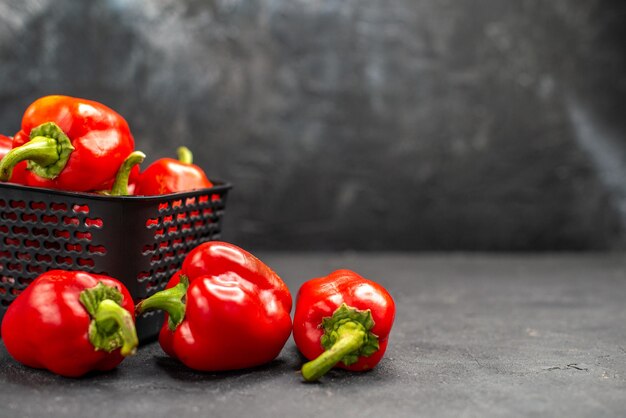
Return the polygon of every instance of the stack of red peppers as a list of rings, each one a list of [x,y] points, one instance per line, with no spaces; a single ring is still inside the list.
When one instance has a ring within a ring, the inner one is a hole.
[[[191,152],[185,146],[179,149],[179,161],[167,158],[157,160],[141,174],[136,165],[143,161],[145,154],[134,152],[134,140],[126,120],[116,112],[103,104],[89,100],[57,95],[40,98],[28,107],[22,119],[21,129],[12,139],[5,136],[0,136],[0,181],[45,188],[81,192],[104,192],[115,195],[156,195],[188,191],[212,186],[203,170],[192,162]]]
[[[234,245],[222,242],[207,242],[193,249],[186,257],[181,268],[171,279],[165,289],[134,306],[127,289],[114,278],[82,272],[50,271],[37,278],[9,307],[2,323],[2,336],[8,351],[18,361],[34,368],[44,368],[65,376],[80,376],[93,370],[110,370],[138,347],[133,315],[153,310],[165,310],[167,318],[160,332],[159,341],[164,351],[190,368],[203,371],[219,371],[253,367],[269,362],[278,356],[292,331],[291,311],[292,298],[288,288],[278,275],[253,255]],[[96,192],[117,195],[158,195],[213,187],[203,170],[192,163],[191,151],[184,147],[179,148],[179,160],[161,158],[140,173],[138,166],[146,156],[134,148],[134,141],[127,123],[117,112],[97,102],[64,96],[48,96],[35,101],[25,112],[20,131],[12,138],[0,136],[0,180],[31,186],[80,192]],[[317,380],[334,366],[354,371],[372,369],[383,358],[395,313],[394,301],[383,287],[348,270],[339,270],[326,277],[311,280],[303,284],[298,293],[293,328],[295,344],[310,361],[301,368],[304,380]]]

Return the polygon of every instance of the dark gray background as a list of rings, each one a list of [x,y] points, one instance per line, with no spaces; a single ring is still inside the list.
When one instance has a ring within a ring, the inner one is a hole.
[[[1,0],[0,5],[0,131],[11,134],[18,130],[22,111],[37,97],[48,94],[68,94],[102,101],[127,117],[139,147],[153,159],[173,154],[177,145],[188,144],[210,177],[226,179],[235,185],[227,210],[223,238],[251,249],[479,250],[623,249],[626,212],[625,118],[626,90],[624,44],[626,4],[622,1],[557,1],[338,0],[334,1],[242,0],[207,1],[193,0]]]

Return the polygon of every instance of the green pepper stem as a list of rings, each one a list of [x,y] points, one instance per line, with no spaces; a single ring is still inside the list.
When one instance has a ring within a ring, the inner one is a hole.
[[[142,151],[134,151],[126,158],[120,167],[109,195],[116,196],[128,196],[128,189],[129,179],[131,171],[134,166],[143,162],[146,156]]]
[[[169,314],[168,325],[173,332],[184,319],[185,315],[186,305],[184,300],[189,286],[189,280],[185,275],[181,275],[179,283],[175,287],[158,292],[137,304],[135,309],[137,316],[149,311],[158,310],[164,310]]]
[[[99,303],[94,316],[95,325],[98,331],[105,335],[118,334],[121,339],[122,344],[120,352],[124,357],[135,353],[138,343],[138,339],[133,318],[131,314],[111,299],[105,299]]]
[[[14,166],[20,162],[26,160],[34,161],[42,166],[48,166],[58,161],[59,157],[57,142],[55,139],[41,136],[38,136],[21,146],[14,148],[6,154],[4,158],[0,161],[0,181],[7,181],[10,179]]]
[[[339,335],[336,342],[327,350],[315,359],[304,364],[301,370],[302,375],[306,381],[316,381],[331,369],[346,356],[359,350],[366,343],[367,337],[367,331],[360,323],[353,321],[348,321],[338,327],[335,332]]]
[[[26,143],[19,147],[13,148],[4,158],[0,163],[0,181],[8,181],[12,173],[13,167],[20,162],[26,160],[28,161],[28,169],[38,176],[48,179],[54,179],[62,172],[69,160],[70,156],[75,149],[70,140],[60,127],[53,122],[46,122],[32,129],[30,133],[30,140]]]
[[[177,149],[177,152],[179,161],[185,164],[192,164],[193,162],[193,155],[189,148],[185,147],[186,146],[182,146]]]
[[[126,356],[134,353],[138,344],[138,340],[133,318],[130,312],[122,308],[123,294],[116,288],[100,282],[95,286],[84,290],[80,293],[79,299],[92,319],[89,326],[88,334],[89,340],[96,350],[104,350],[108,352],[121,348],[121,354]]]

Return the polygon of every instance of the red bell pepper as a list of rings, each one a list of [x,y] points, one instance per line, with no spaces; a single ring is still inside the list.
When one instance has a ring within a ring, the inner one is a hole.
[[[353,371],[364,371],[372,368],[382,359],[388,343],[388,337],[395,317],[395,304],[389,293],[380,285],[349,270],[338,270],[325,277],[313,279],[304,283],[300,289],[297,297],[293,331],[295,343],[303,355],[311,361],[303,365],[301,372],[306,381],[310,381],[318,379],[335,366]]]
[[[0,159],[4,157],[12,148],[13,146],[13,139],[4,135],[0,134]]]
[[[156,309],[166,310],[168,318],[160,332],[159,341],[164,351],[190,368],[203,371],[217,371],[241,369],[260,365],[269,362],[279,354],[291,332],[290,312],[292,305],[292,299],[288,288],[275,272],[257,258],[237,246],[222,242],[207,242],[193,249],[184,260],[181,270],[172,277],[165,290],[157,293],[139,303],[136,309],[137,314]]]
[[[204,171],[198,166],[192,163],[193,156],[190,150],[185,147],[180,147],[178,150],[179,159],[163,158],[156,161],[147,167],[141,174],[136,186],[134,193],[136,195],[159,195],[213,187],[213,185],[207,177]]]
[[[22,119],[22,130],[15,136],[13,148],[0,162],[0,182],[9,180],[13,167],[21,161],[28,161],[28,171],[24,184],[72,191],[92,191],[105,189],[110,185],[123,161],[134,150],[134,140],[127,123],[119,114],[102,104],[93,101],[65,96],[47,96],[37,100],[28,107]]]
[[[138,343],[134,323],[133,301],[127,289],[118,281],[110,277],[83,272],[53,270],[41,275],[30,284],[9,306],[3,319],[1,333],[8,352],[18,362],[33,368],[43,368],[67,377],[77,377],[93,370],[105,371],[115,368],[125,357],[134,353]]]

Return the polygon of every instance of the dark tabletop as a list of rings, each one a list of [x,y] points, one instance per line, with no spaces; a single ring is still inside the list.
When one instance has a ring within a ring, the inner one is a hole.
[[[623,416],[626,412],[626,262],[622,255],[553,255],[531,256],[485,255],[407,255],[390,254],[294,255],[270,253],[259,255],[284,278],[295,296],[300,283],[339,268],[350,268],[386,286],[397,301],[397,316],[386,357],[374,371],[358,374],[334,370],[316,384],[303,383],[297,372],[302,362],[291,339],[275,362],[256,369],[218,374],[192,372],[166,356],[157,343],[148,344],[112,372],[75,379],[57,377],[48,372],[29,369],[13,362],[2,345],[0,352],[0,416],[160,416],[353,417],[416,416],[591,416],[596,417]]]

